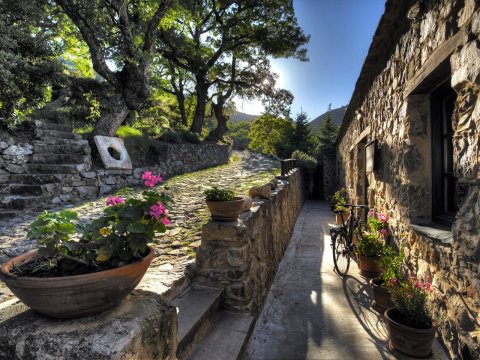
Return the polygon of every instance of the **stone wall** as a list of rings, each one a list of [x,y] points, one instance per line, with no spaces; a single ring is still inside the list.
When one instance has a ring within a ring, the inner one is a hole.
[[[253,206],[249,211],[242,214],[237,222],[224,223],[211,221],[203,227],[201,245],[197,250],[197,267],[198,273],[197,280],[205,285],[225,288],[225,303],[227,307],[249,312],[253,315],[257,314],[263,304],[280,262],[290,240],[296,220],[304,201],[302,172],[298,168],[287,175],[274,192],[271,200],[262,200],[255,198]]]
[[[16,215],[15,210],[53,207],[63,204],[71,204],[80,200],[91,199],[124,187],[141,184],[141,173],[145,171],[159,172],[165,178],[227,163],[232,151],[230,145],[212,144],[173,144],[160,142],[156,147],[159,154],[156,166],[138,167],[133,170],[108,170],[92,165],[91,150],[86,140],[82,140],[79,136],[65,131],[57,131],[63,138],[38,139],[39,134],[45,137],[45,130],[36,129],[34,140],[23,139],[21,143],[5,133],[0,134],[0,213],[6,217]],[[35,121],[41,126],[59,127],[63,125],[50,124],[40,121]],[[57,130],[47,130],[52,133]],[[49,151],[56,151],[52,155]]]
[[[342,125],[338,141],[340,183],[349,189],[351,201],[364,202],[389,216],[394,234],[408,233],[406,259],[411,270],[421,276],[433,275],[433,291],[431,299],[435,302],[434,311],[440,322],[438,331],[452,358],[467,359],[480,358],[480,120],[480,2],[472,0],[451,0],[423,1],[419,17],[409,22],[406,15],[412,1],[401,2],[387,1],[386,10],[375,35]],[[458,198],[459,210],[452,228],[438,229],[432,225],[432,172],[430,94],[439,79],[451,73],[450,83],[457,95],[453,117],[454,171],[458,180],[456,194]],[[365,154],[364,145],[374,139],[378,140],[378,168],[366,175],[364,158]]]
[[[328,199],[337,189],[337,160],[336,153],[335,149],[326,150],[326,151],[322,153],[321,161],[323,166],[323,189],[324,199]]]

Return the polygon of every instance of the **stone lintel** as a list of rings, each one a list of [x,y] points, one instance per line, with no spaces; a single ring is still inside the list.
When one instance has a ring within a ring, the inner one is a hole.
[[[136,290],[116,308],[94,316],[74,320],[53,319],[36,313],[18,301],[10,301],[0,309],[0,359],[94,359],[98,360],[123,359],[175,359],[177,328],[177,317],[175,307],[168,303],[159,295],[151,292]]]

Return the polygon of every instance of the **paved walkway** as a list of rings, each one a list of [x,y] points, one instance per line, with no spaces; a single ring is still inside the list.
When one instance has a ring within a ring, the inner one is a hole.
[[[325,202],[307,201],[304,206],[297,221],[291,242],[281,263],[277,274],[246,350],[246,359],[252,360],[341,359],[369,360],[382,359],[411,359],[396,353],[391,353],[387,346],[387,330],[382,318],[372,307],[371,290],[365,279],[360,276],[357,265],[352,261],[348,275],[342,279],[333,270],[333,263],[328,223],[334,223],[334,217]],[[448,359],[437,341],[434,346],[434,354],[430,359]]]

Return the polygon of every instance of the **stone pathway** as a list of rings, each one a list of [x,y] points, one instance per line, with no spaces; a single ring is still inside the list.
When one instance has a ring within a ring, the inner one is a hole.
[[[342,278],[333,271],[333,263],[328,224],[334,222],[334,218],[326,202],[307,201],[304,206],[296,223],[293,236],[281,263],[261,314],[258,319],[246,351],[246,360],[301,360],[306,359],[331,360],[346,359],[366,360],[387,359],[411,359],[396,352],[390,352],[387,345],[387,331],[382,316],[373,310],[371,289],[366,280],[360,276],[355,262],[351,263],[349,274]],[[448,359],[437,340],[434,345],[432,359]]]
[[[174,177],[165,181],[163,185],[169,186],[174,198],[173,210],[171,214],[173,221],[170,230],[155,239],[158,254],[141,283],[140,288],[161,293],[168,297],[175,296],[174,286],[181,286],[185,279],[185,272],[188,272],[194,262],[196,248],[200,245],[201,233],[201,227],[209,220],[209,213],[204,200],[203,191],[215,185],[232,189],[238,194],[247,194],[250,187],[266,183],[272,179],[274,175],[279,175],[279,160],[246,151],[242,152],[234,151],[230,163],[220,166]],[[26,211],[22,217],[0,222],[0,263],[11,257],[18,255],[36,246],[34,241],[26,239],[26,232],[28,225],[37,217],[38,213]],[[96,217],[104,209],[106,196],[94,201],[73,206],[72,209],[78,212],[81,219],[86,220]],[[115,193],[120,196],[139,196],[144,188],[126,188]],[[13,296],[0,280],[0,303]]]

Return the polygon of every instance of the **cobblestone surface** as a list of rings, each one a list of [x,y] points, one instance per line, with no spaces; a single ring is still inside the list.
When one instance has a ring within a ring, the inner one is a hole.
[[[271,180],[273,176],[279,174],[279,161],[266,156],[247,152],[234,152],[229,164],[192,173],[176,176],[165,181],[163,185],[169,186],[175,201],[171,215],[173,220],[172,225],[168,232],[156,238],[157,255],[141,283],[140,288],[157,292],[171,298],[175,295],[175,287],[184,283],[185,273],[191,269],[194,262],[196,248],[200,245],[201,233],[201,227],[209,219],[209,213],[204,201],[203,190],[215,185],[230,188],[238,194],[247,194],[250,187],[263,184]],[[35,247],[35,242],[26,238],[27,227],[36,217],[38,213],[26,211],[23,216],[6,221],[0,219],[0,263],[11,257],[16,256]],[[92,202],[84,203],[69,207],[79,213],[79,218],[86,221],[99,215],[104,207],[106,196]],[[127,196],[139,196],[144,188],[126,188],[119,191],[116,195]],[[0,303],[12,297],[8,289],[0,281]]]

